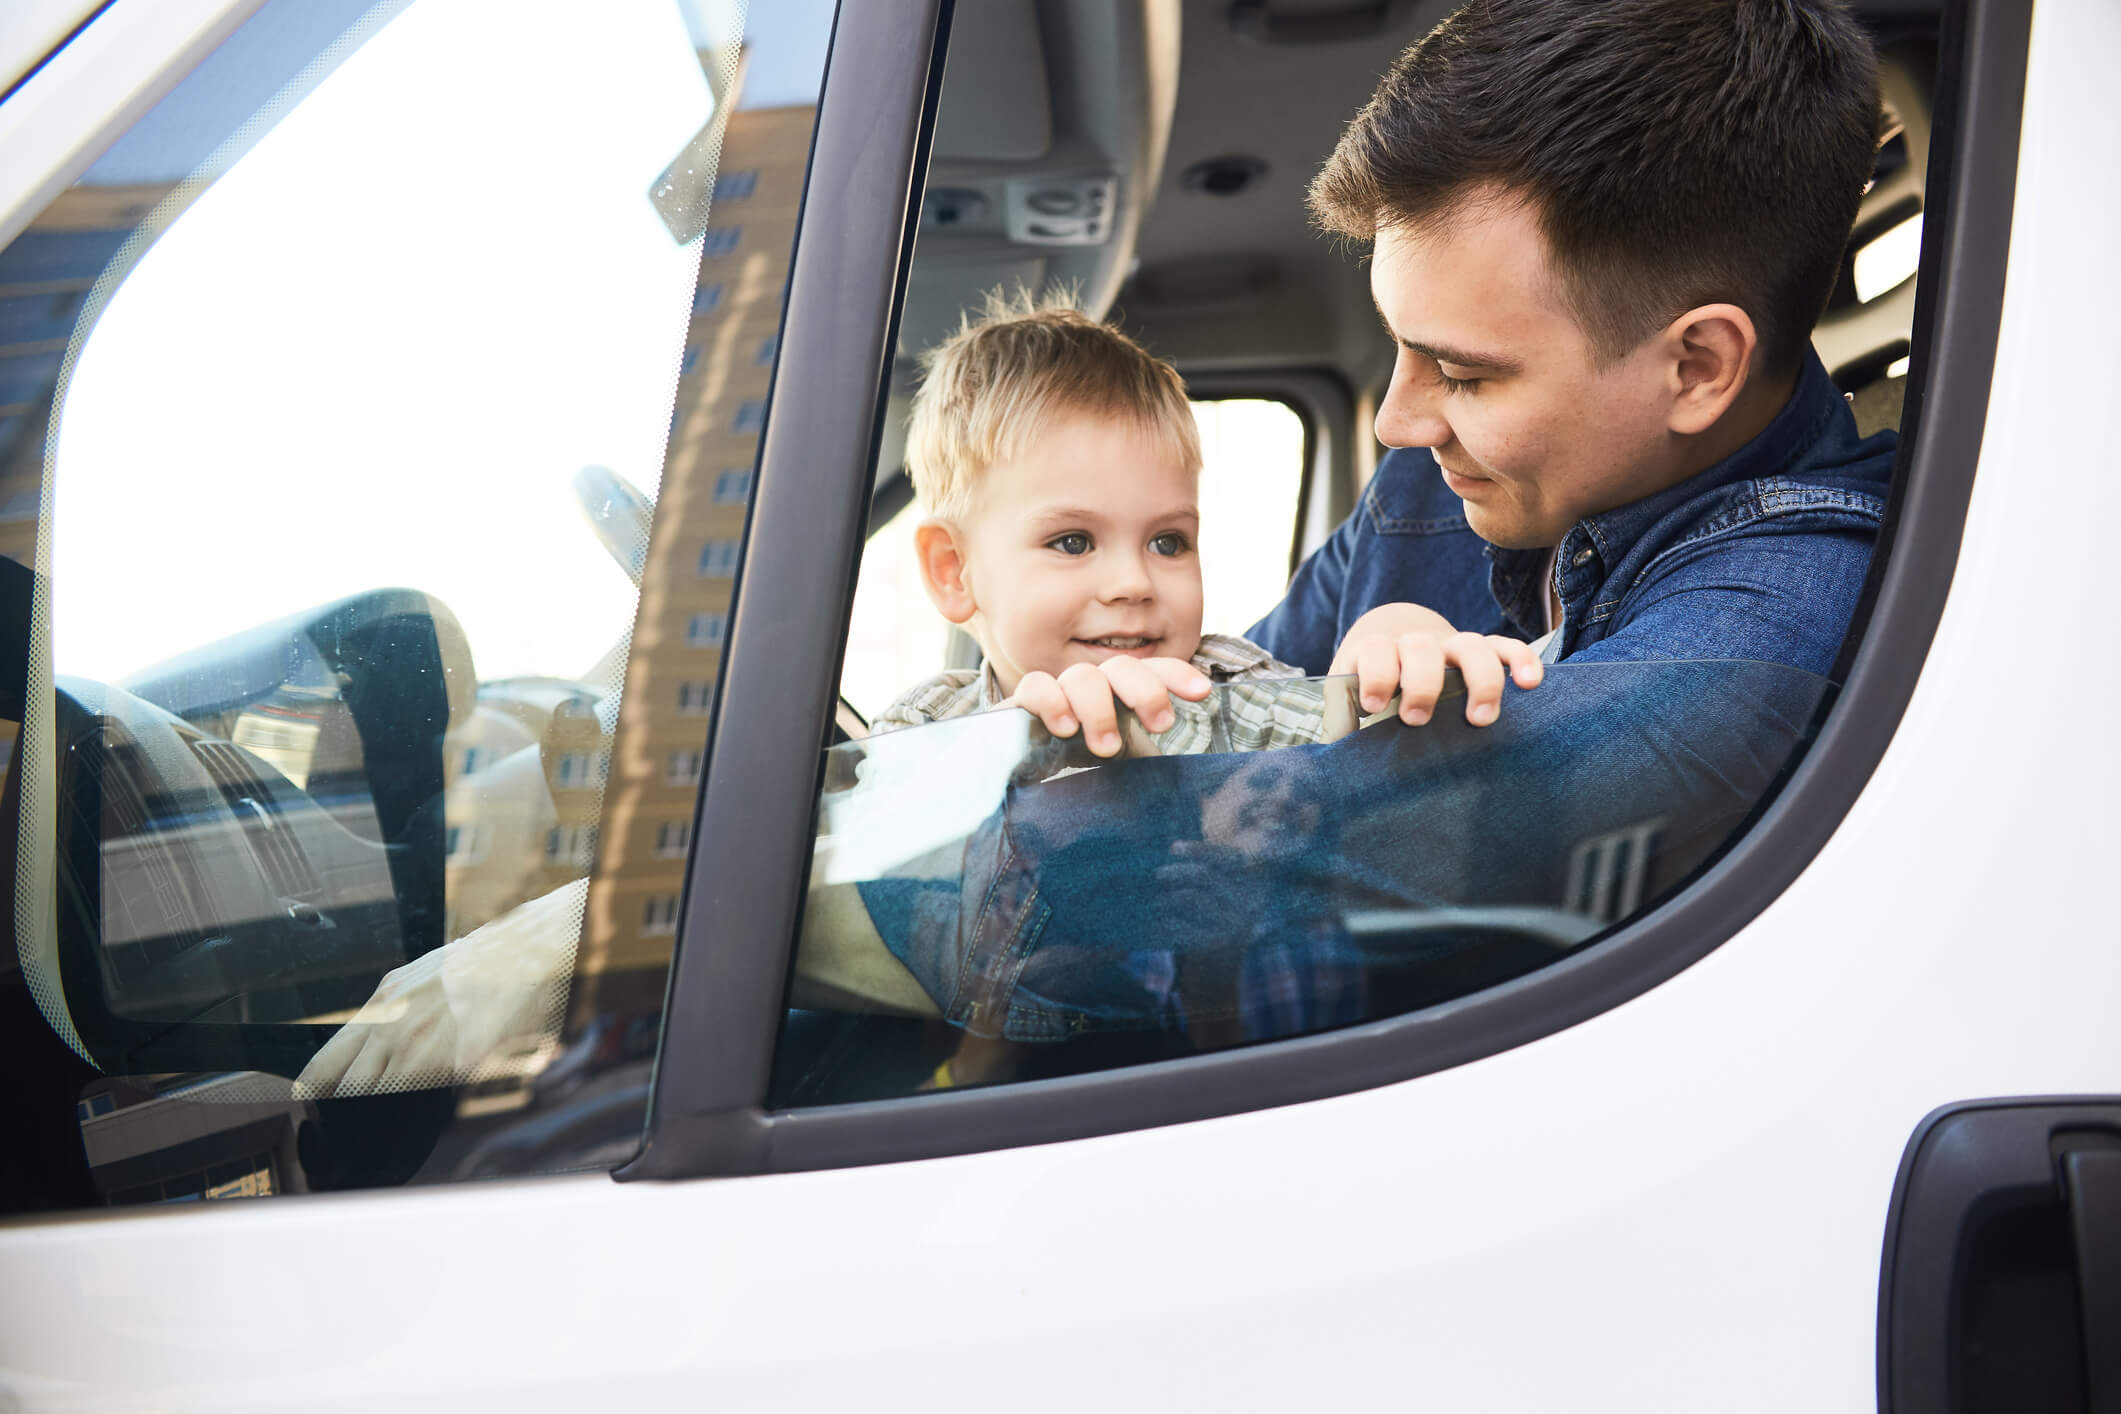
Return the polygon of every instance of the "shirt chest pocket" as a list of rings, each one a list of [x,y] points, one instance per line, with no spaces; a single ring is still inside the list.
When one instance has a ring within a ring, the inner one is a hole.
[[[1350,568],[1341,622],[1342,632],[1366,609],[1388,602],[1413,602],[1435,609],[1458,628],[1485,633],[1504,631],[1504,620],[1491,592],[1487,546],[1468,526],[1459,500],[1444,485],[1432,462],[1417,468],[1395,466],[1389,458],[1365,493],[1362,509],[1366,543]]]

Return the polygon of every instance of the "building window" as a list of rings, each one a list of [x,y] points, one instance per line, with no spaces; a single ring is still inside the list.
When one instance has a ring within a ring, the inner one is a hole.
[[[574,752],[560,755],[555,766],[554,781],[557,786],[576,788],[592,786],[604,780],[606,772],[606,759],[601,753]]]
[[[778,334],[768,336],[762,341],[755,354],[755,363],[762,366],[772,364],[777,350]]]
[[[546,858],[549,863],[557,863],[587,868],[593,861],[597,836],[596,826],[589,824],[557,825],[548,831],[546,846]]]
[[[695,315],[700,315],[712,312],[718,308],[722,298],[723,286],[718,281],[697,286],[692,308]]]
[[[682,351],[680,369],[681,376],[691,373],[697,365],[701,351],[700,345],[689,345]]]
[[[714,501],[721,504],[740,504],[748,499],[752,483],[752,472],[747,468],[733,468],[719,472],[714,491]]]
[[[687,852],[690,836],[690,821],[666,821],[658,825],[655,842],[655,855],[660,858],[681,858]]]
[[[675,934],[678,900],[675,895],[659,895],[650,897],[644,901],[641,930],[642,935],[654,936]]]
[[[755,433],[762,429],[765,418],[765,400],[746,400],[739,405],[732,423],[732,430],[738,433]]]
[[[726,615],[722,613],[700,613],[692,616],[688,624],[687,645],[694,648],[713,648],[722,644],[726,627]]]
[[[756,168],[728,173],[718,177],[714,185],[713,200],[738,200],[751,197],[755,192],[759,174]]]
[[[736,248],[740,240],[742,228],[735,226],[712,228],[705,232],[703,252],[705,257],[714,257],[728,254]]]
[[[713,683],[705,681],[689,681],[678,684],[678,710],[681,715],[706,715],[711,709],[713,694]]]
[[[467,824],[449,825],[445,832],[445,854],[449,863],[462,866],[477,863],[482,854],[484,839],[483,831],[477,824]]]
[[[740,542],[736,540],[717,540],[708,542],[703,546],[698,563],[698,575],[703,578],[732,578],[736,572],[740,551]]]
[[[490,748],[471,746],[463,749],[459,755],[459,775],[469,776],[492,766],[495,752]]]
[[[672,752],[667,760],[666,781],[669,785],[683,786],[695,786],[700,781],[703,767],[703,752],[696,749],[680,749]]]

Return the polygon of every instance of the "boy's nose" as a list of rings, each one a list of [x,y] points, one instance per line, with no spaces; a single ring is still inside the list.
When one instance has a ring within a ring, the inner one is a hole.
[[[1105,573],[1100,586],[1100,597],[1107,602],[1137,600],[1149,597],[1153,591],[1153,581],[1141,554],[1116,553],[1109,556],[1105,562]]]

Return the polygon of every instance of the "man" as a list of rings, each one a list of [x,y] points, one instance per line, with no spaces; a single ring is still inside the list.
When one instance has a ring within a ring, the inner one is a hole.
[[[1838,278],[1851,224],[1874,164],[1879,119],[1875,62],[1865,35],[1835,0],[1474,0],[1405,54],[1353,122],[1311,190],[1314,213],[1327,230],[1374,243],[1371,288],[1398,360],[1375,429],[1391,448],[1356,514],[1300,570],[1284,603],[1249,635],[1283,659],[1322,672],[1360,614],[1395,599],[1430,605],[1465,630],[1555,636],[1547,656],[1562,662],[1746,657],[1828,672],[1854,609],[1880,519],[1894,445],[1890,433],[1862,443],[1808,341]]]

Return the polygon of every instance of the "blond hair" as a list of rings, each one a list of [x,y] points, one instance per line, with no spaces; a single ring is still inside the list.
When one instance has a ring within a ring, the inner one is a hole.
[[[1071,412],[1127,418],[1160,440],[1196,474],[1202,464],[1198,435],[1182,378],[1170,365],[1156,358],[1124,333],[1079,311],[1064,293],[1038,299],[1022,288],[1014,295],[990,291],[977,318],[967,315],[959,331],[923,356],[924,379],[914,398],[907,447],[907,468],[923,508],[933,515],[960,520],[969,512],[979,476],[990,466],[1020,456],[1056,415]]]

